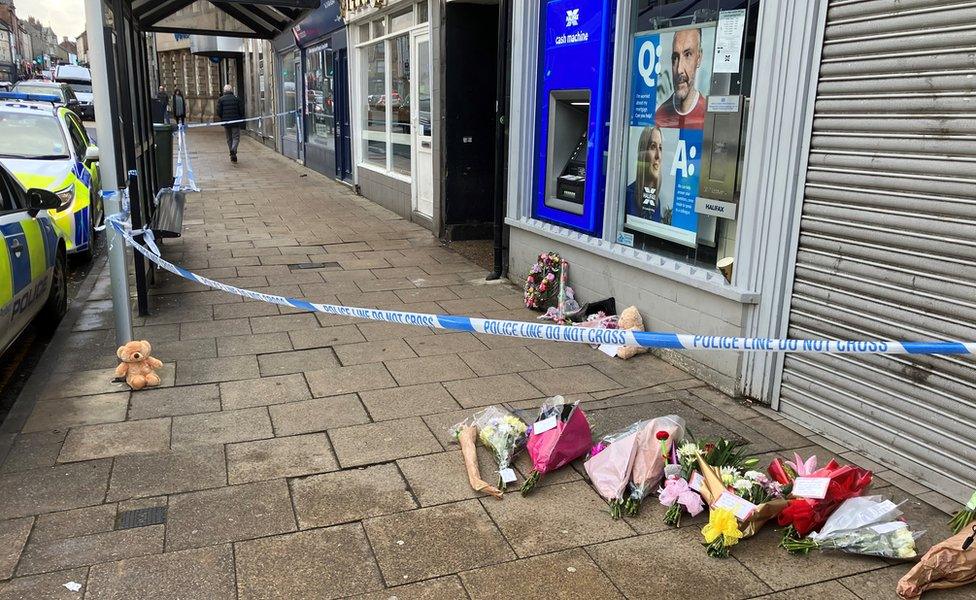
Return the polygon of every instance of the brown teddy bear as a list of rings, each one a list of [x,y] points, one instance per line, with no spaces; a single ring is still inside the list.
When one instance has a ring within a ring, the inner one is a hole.
[[[117,356],[122,362],[115,370],[116,377],[125,377],[126,382],[133,390],[140,390],[147,386],[157,386],[160,382],[160,378],[153,370],[162,367],[163,363],[150,355],[151,351],[151,345],[147,340],[141,341],[131,341],[117,349]]]

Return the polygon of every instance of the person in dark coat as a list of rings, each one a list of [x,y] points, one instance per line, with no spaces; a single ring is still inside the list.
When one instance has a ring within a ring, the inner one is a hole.
[[[187,108],[186,100],[180,88],[176,88],[174,92],[172,100],[172,114],[177,125],[185,125]]]
[[[225,85],[223,95],[217,100],[217,117],[218,121],[237,121],[245,118],[243,102],[233,93],[233,88],[229,85]],[[240,138],[240,129],[243,124],[239,122],[224,125],[227,142],[231,161],[237,163],[237,154]]]

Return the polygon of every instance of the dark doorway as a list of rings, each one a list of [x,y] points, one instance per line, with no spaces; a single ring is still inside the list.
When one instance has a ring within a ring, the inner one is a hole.
[[[348,53],[346,49],[340,49],[335,52],[334,57],[335,85],[336,89],[335,110],[335,118],[337,126],[335,131],[336,139],[336,177],[343,181],[352,181],[351,140],[350,135],[351,127],[350,123],[348,65]]]
[[[494,187],[494,165],[496,73],[499,63],[497,40],[498,5],[446,3],[445,64],[445,197],[444,210],[445,236],[451,240],[488,239],[492,234]]]

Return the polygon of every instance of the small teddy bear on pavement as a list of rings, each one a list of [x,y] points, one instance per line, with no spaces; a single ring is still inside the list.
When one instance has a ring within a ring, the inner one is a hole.
[[[162,362],[155,358],[150,356],[151,346],[147,340],[141,341],[131,341],[117,349],[117,356],[122,362],[115,370],[116,377],[120,378],[124,377],[127,384],[134,390],[139,390],[149,386],[158,386],[161,378],[153,371],[163,366]]]

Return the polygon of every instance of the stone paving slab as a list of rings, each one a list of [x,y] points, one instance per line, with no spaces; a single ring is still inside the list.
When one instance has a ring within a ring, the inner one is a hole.
[[[37,403],[22,432],[47,431],[92,424],[122,421],[126,419],[126,410],[129,403],[130,393],[126,391],[117,393],[42,401]]]
[[[148,453],[163,451],[169,449],[171,424],[169,418],[161,418],[84,426],[70,429],[58,458],[58,462],[72,462],[111,457],[125,454]]]
[[[543,596],[548,599],[559,600],[574,600],[580,598],[620,599],[624,598],[607,577],[581,548],[525,559],[461,573],[460,577],[473,600],[515,600]]]
[[[329,528],[319,529],[236,544],[236,553],[239,597],[243,600],[261,600],[282,598],[323,599],[337,598],[357,593],[382,589],[384,585],[361,525],[350,524]]]
[[[0,519],[7,519],[81,507],[101,503],[104,498],[112,461],[108,460],[97,460],[29,470],[0,476],[0,488],[3,492],[0,503]]]
[[[504,562],[516,558],[513,552],[476,499],[365,520],[364,525],[387,585],[396,585]]]
[[[10,578],[13,574],[32,527],[33,519],[29,517],[4,521],[0,521],[0,580]]]
[[[78,600],[86,591],[85,586],[88,574],[88,568],[79,568],[70,570],[17,578],[4,582],[0,581],[0,600]],[[72,592],[63,585],[71,582],[77,583],[82,586],[79,592]]]
[[[345,468],[382,462],[441,451],[441,447],[423,421],[418,418],[409,418],[355,426],[331,430],[330,435],[340,463]]]
[[[283,480],[272,480],[175,495],[170,497],[166,530],[166,551],[221,544],[219,543],[262,537],[296,530],[295,520],[287,485]]]
[[[326,526],[404,511],[416,508],[417,504],[395,464],[390,463],[358,469],[352,469],[291,480],[291,491],[299,526],[303,529]]]
[[[61,539],[42,543],[30,543],[26,548],[17,569],[17,575],[29,575],[134,557],[161,553],[163,549],[164,525],[153,526],[104,532],[91,535]]]
[[[228,481],[231,485],[285,477],[292,477],[337,470],[338,464],[333,454],[328,437],[325,433],[318,433],[231,444],[226,445],[228,476]]]
[[[102,504],[94,506],[53,513],[42,514],[37,517],[31,534],[31,543],[43,543],[61,539],[84,536],[109,531],[114,528],[116,516],[116,504]]]
[[[227,477],[224,447],[217,445],[208,445],[154,454],[121,456],[115,459],[107,495],[109,501],[177,493],[226,485]]]
[[[234,560],[230,544],[219,546],[174,552],[96,565],[90,571],[85,600],[128,600],[136,598],[152,598],[156,600],[230,600],[236,598],[234,567]]]

